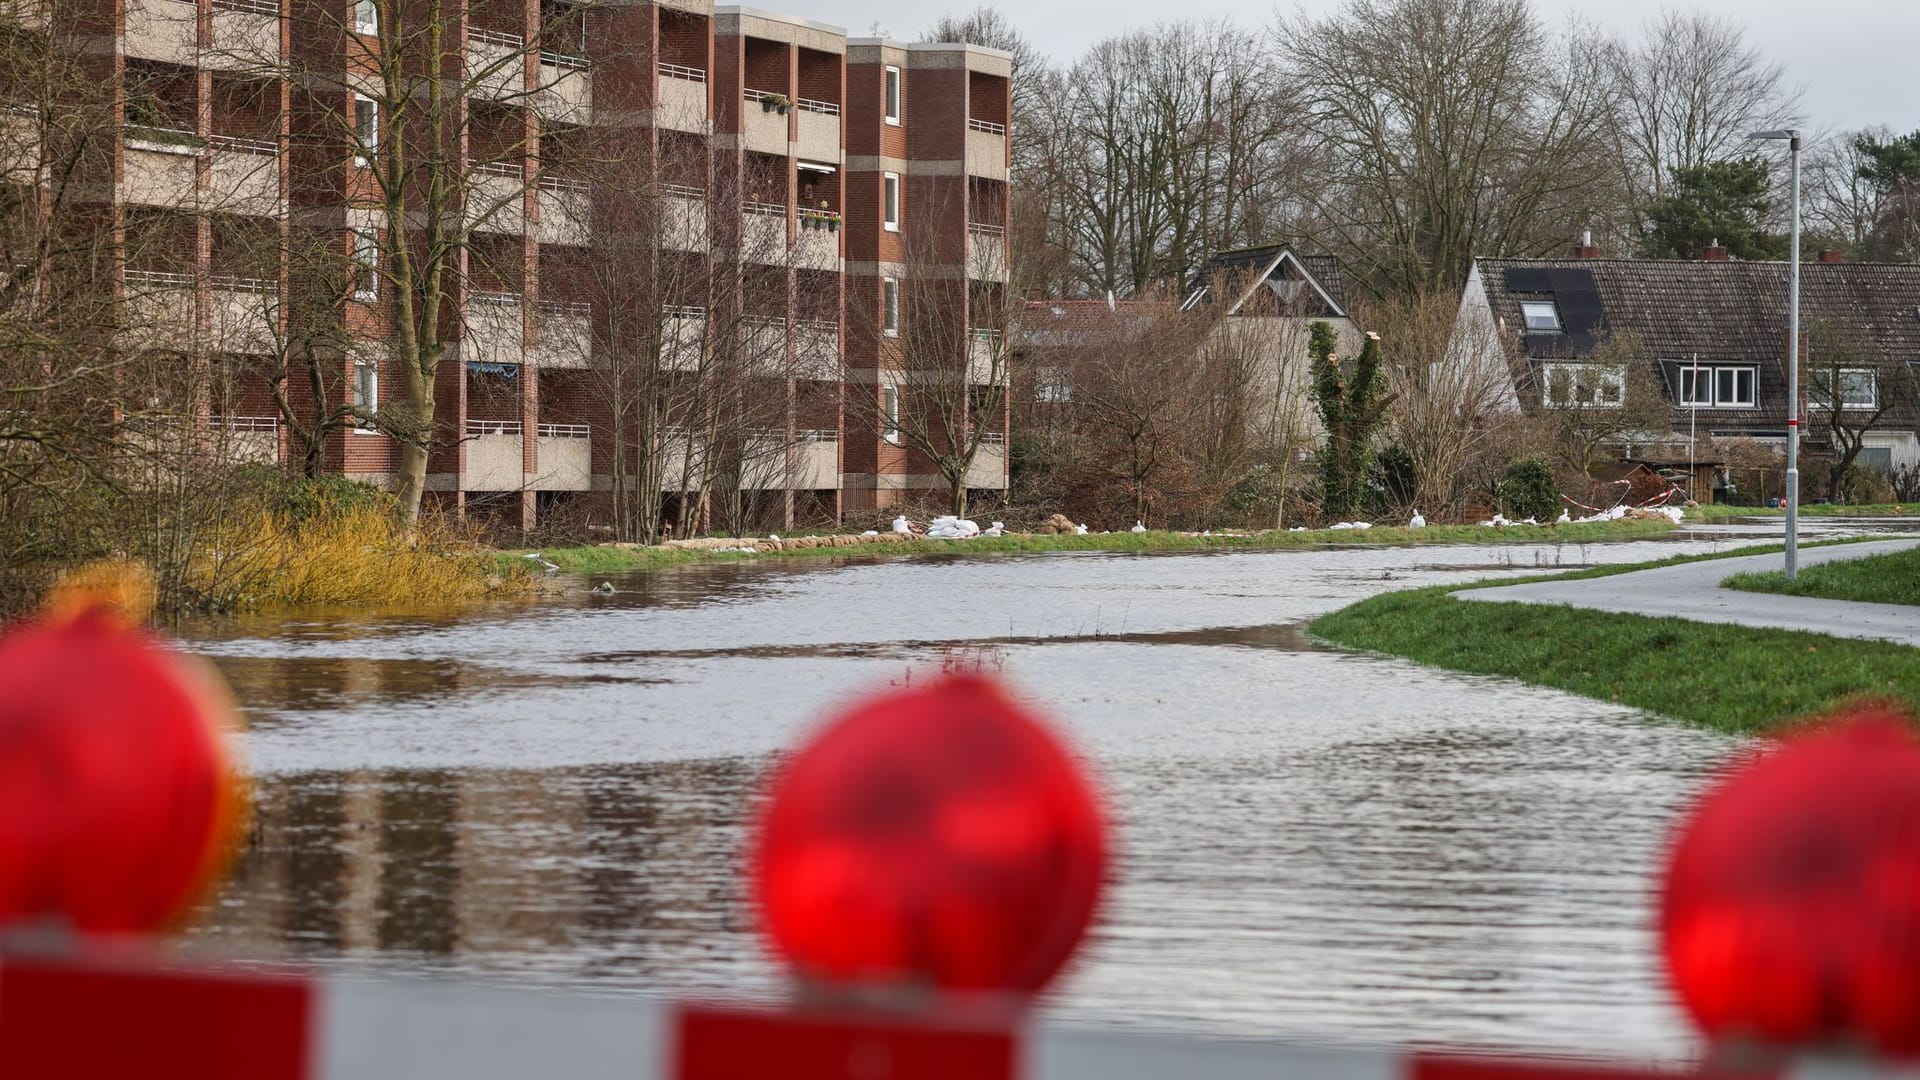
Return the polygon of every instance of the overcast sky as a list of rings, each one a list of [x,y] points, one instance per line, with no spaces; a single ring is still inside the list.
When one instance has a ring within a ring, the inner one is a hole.
[[[1813,127],[1855,128],[1881,123],[1905,132],[1920,128],[1920,65],[1915,62],[1916,46],[1920,46],[1920,4],[1912,0],[1701,0],[1677,5],[1656,0],[1533,0],[1537,10],[1552,21],[1577,13],[1616,33],[1631,33],[1664,7],[1699,8],[1745,21],[1751,42],[1784,63],[1789,81],[1804,88],[1804,106]],[[1047,54],[1066,61],[1100,38],[1167,18],[1232,16],[1244,23],[1266,25],[1276,8],[1229,0],[1002,0],[996,5]],[[912,40],[941,13],[970,9],[977,0],[756,0],[759,5],[842,26],[861,36],[876,27],[897,39]],[[1337,0],[1303,0],[1308,13],[1321,13],[1337,8]],[[1294,0],[1284,0],[1278,10],[1294,12]]]

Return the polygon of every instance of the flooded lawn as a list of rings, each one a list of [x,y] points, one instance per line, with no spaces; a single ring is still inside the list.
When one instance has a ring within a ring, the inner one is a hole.
[[[829,708],[861,690],[926,677],[946,664],[993,669],[1056,718],[1099,771],[1118,820],[1119,881],[1098,932],[1049,1005],[1054,1015],[1078,1025],[1130,1025],[1288,1039],[1542,1046],[1672,1058],[1691,1049],[1653,963],[1647,901],[1651,873],[1674,812],[1735,743],[1566,695],[1315,648],[1299,630],[1307,619],[1382,590],[1714,550],[1724,539],[1655,542],[1140,556],[1077,555],[686,567],[613,580],[619,593],[458,620],[300,619],[224,626],[197,639],[234,681],[254,723],[248,749],[261,801],[255,841],[199,934],[202,949],[369,969],[450,971],[504,980],[650,993],[776,993],[780,975],[761,954],[736,880],[740,849],[765,769]]]

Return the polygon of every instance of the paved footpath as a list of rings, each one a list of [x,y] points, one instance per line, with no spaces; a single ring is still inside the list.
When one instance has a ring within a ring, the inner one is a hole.
[[[1783,556],[1777,553],[1710,560],[1589,579],[1527,583],[1454,593],[1457,598],[1474,601],[1561,604],[1596,610],[1815,632],[1834,636],[1887,640],[1920,647],[1920,606],[1869,603],[1729,590],[1718,584],[1735,573],[1780,569]],[[1832,560],[1891,553],[1920,545],[1920,540],[1904,539],[1801,549],[1801,568]]]

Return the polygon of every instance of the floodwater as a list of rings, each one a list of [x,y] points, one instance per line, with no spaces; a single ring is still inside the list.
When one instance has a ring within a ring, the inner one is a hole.
[[[739,884],[741,849],[767,767],[837,703],[860,691],[925,678],[947,665],[993,670],[1059,721],[1099,774],[1116,818],[1120,865],[1101,923],[1047,1007],[1061,1021],[1319,1042],[1413,1042],[1677,1058],[1693,1049],[1661,982],[1648,927],[1650,878],[1675,813],[1737,743],[1569,695],[1318,648],[1301,633],[1305,620],[1384,590],[1718,549],[1725,537],[1608,544],[1346,549],[1240,554],[1086,555],[722,564],[611,578],[618,591],[457,618],[300,618],[224,625],[194,635],[232,679],[253,724],[246,751],[258,779],[255,836],[195,941],[205,951],[620,992],[775,995],[781,976],[759,947]]]

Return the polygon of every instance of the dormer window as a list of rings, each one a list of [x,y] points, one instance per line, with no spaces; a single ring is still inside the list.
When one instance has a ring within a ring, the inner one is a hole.
[[[1558,333],[1562,331],[1562,323],[1556,304],[1552,301],[1521,301],[1520,306],[1526,333]]]

